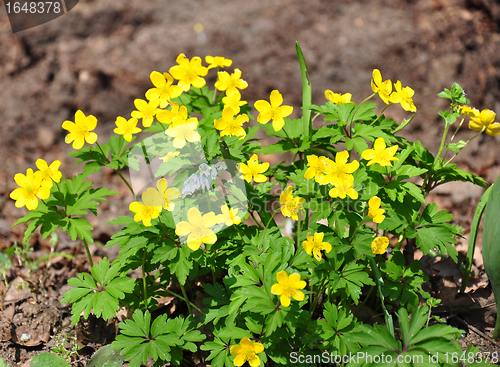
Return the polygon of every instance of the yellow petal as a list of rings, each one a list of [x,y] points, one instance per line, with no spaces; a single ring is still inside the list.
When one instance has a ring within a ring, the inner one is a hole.
[[[375,141],[374,146],[374,150],[377,151],[382,150],[386,148],[386,144],[384,139],[382,138],[377,138]]]
[[[279,284],[283,285],[287,285],[289,280],[289,277],[286,271],[281,271],[279,272],[278,272],[276,276],[277,276],[277,280]]]

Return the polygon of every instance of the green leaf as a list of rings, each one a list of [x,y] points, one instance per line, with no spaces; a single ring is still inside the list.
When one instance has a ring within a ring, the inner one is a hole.
[[[123,358],[118,350],[115,350],[111,345],[107,345],[102,347],[97,351],[93,355],[87,367],[121,367],[123,363]]]
[[[30,367],[70,367],[70,364],[61,357],[55,354],[47,352],[43,352],[33,357],[30,361]]]

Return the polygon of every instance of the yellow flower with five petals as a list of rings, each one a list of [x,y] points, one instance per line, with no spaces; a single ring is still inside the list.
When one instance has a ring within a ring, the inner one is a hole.
[[[252,342],[249,338],[245,337],[241,339],[239,344],[235,345],[230,348],[230,355],[237,355],[234,359],[233,363],[235,367],[240,367],[248,361],[249,365],[252,367],[258,367],[261,363],[260,358],[256,355],[264,351],[264,346],[260,343],[256,342]]]
[[[304,175],[305,179],[311,179],[314,177],[316,182],[321,182],[321,180],[324,175],[326,168],[326,161],[327,161],[326,157],[321,156],[319,157],[315,155],[309,155],[305,158],[307,158],[307,169]]]
[[[224,135],[233,136],[239,136],[241,141],[246,135],[246,131],[242,127],[243,123],[248,122],[250,118],[246,114],[235,116],[234,110],[230,107],[225,107],[222,112],[222,117],[219,119],[214,121],[214,125],[216,129],[220,130],[220,136],[226,136]]]
[[[218,79],[216,83],[215,82],[215,87],[220,91],[225,91],[226,95],[235,91],[247,88],[249,84],[245,80],[241,79],[241,72],[239,69],[235,69],[234,73],[230,74],[225,71],[218,72]]]
[[[87,116],[79,109],[75,114],[75,122],[67,120],[62,124],[62,128],[69,131],[69,133],[65,138],[65,142],[69,144],[69,143],[73,142],[73,149],[80,150],[86,141],[89,144],[94,144],[97,140],[98,137],[96,133],[92,132],[97,126],[97,119],[92,115]]]
[[[371,247],[372,253],[377,254],[384,254],[389,244],[389,242],[388,238],[384,236],[382,236],[375,238],[372,242]]]
[[[156,189],[152,188],[148,188],[141,196],[143,202],[132,202],[129,206],[129,210],[134,213],[134,220],[137,222],[143,221],[144,226],[149,227],[151,226],[151,220],[159,217],[162,207],[164,200],[160,193]]]
[[[394,156],[398,150],[398,146],[394,145],[386,149],[386,144],[384,138],[377,138],[374,144],[373,149],[368,149],[362,152],[361,157],[366,160],[369,160],[367,166],[378,164],[382,166],[392,166],[392,161],[398,161],[399,159]]]
[[[300,290],[305,288],[306,282],[302,280],[300,274],[294,273],[289,276],[286,271],[281,271],[277,273],[277,279],[278,283],[274,284],[271,289],[272,294],[280,296],[280,302],[283,307],[287,307],[290,306],[290,298],[293,298],[298,301],[303,301],[305,297],[304,293]]]
[[[257,122],[264,124],[272,120],[272,124],[275,131],[278,131],[282,129],[285,123],[284,118],[290,115],[293,111],[293,107],[285,105],[282,106],[283,100],[281,93],[277,90],[272,90],[270,97],[270,103],[264,100],[259,100],[255,102],[254,106],[259,113],[257,118]]]
[[[260,164],[258,161],[258,156],[255,154],[250,157],[247,163],[239,163],[239,170],[243,173],[242,177],[249,183],[254,179],[254,181],[259,183],[264,182],[268,179],[266,176],[262,174],[268,170],[269,166],[269,162],[264,162]]]
[[[302,209],[303,204],[305,201],[305,199],[300,197],[293,197],[292,190],[293,192],[293,186],[288,186],[284,192],[280,196],[280,204],[282,204],[281,209],[282,214],[286,217],[290,217],[293,220],[298,220],[298,210]]]
[[[135,99],[134,104],[137,110],[132,111],[131,115],[133,118],[142,119],[142,123],[145,128],[150,127],[153,121],[156,114],[161,111],[158,107],[160,102],[160,98],[156,100],[147,102],[141,99]]]
[[[371,198],[370,198],[369,202],[368,215],[375,223],[380,223],[385,219],[385,215],[384,214],[385,210],[380,208],[381,203],[381,199],[379,197],[375,196]]]
[[[373,78],[371,81],[371,86],[374,93],[378,93],[379,97],[385,102],[383,103],[389,104],[389,99],[392,92],[392,84],[391,80],[382,81],[382,77],[380,71],[377,69],[373,69]]]
[[[207,68],[207,69],[228,67],[232,65],[232,60],[226,58],[221,56],[214,56],[216,57],[210,56],[206,56],[205,59],[206,63],[210,65]]]
[[[328,253],[331,251],[332,247],[328,242],[323,242],[324,233],[315,233],[311,237],[309,232],[307,235],[307,240],[303,242],[303,247],[306,252],[310,255],[312,254],[318,261],[321,261],[322,257],[321,251],[323,250]]]
[[[348,174],[343,178],[335,177],[331,182],[334,186],[334,188],[330,189],[329,194],[331,197],[335,198],[339,197],[341,199],[345,199],[348,195],[351,199],[355,200],[358,198],[358,194],[356,190],[354,190],[354,179],[352,175]]]
[[[239,91],[238,90],[234,90],[230,92],[226,92],[226,96],[222,98],[222,101],[224,105],[224,108],[231,107],[236,115],[240,112],[240,107],[248,103],[245,101],[241,101],[241,95]]]
[[[129,143],[132,139],[132,134],[137,134],[143,130],[136,126],[138,122],[137,118],[131,118],[128,120],[120,116],[116,119],[115,123],[117,127],[112,131],[119,135],[123,135],[123,138]]]
[[[29,167],[26,174],[18,173],[14,176],[14,180],[20,187],[14,190],[10,194],[10,198],[16,201],[14,205],[18,208],[25,206],[29,210],[35,210],[38,206],[38,199],[44,200],[50,197],[50,188],[52,185],[52,180],[50,184],[42,183],[43,179],[43,174],[39,171],[35,172]]]
[[[61,163],[59,160],[56,160],[49,166],[46,161],[42,159],[38,159],[36,162],[36,165],[39,170],[40,174],[42,178],[42,184],[46,183],[49,188],[53,187],[52,186],[52,182],[60,182],[62,174],[59,170]]]
[[[483,130],[489,135],[493,136],[500,135],[500,123],[494,121],[496,116],[495,112],[488,109],[484,109],[478,114],[472,117],[469,123],[469,129],[482,132]]]
[[[188,221],[182,221],[177,223],[175,231],[178,236],[187,236],[187,245],[191,250],[195,251],[199,249],[202,243],[207,244],[214,244],[217,240],[217,235],[209,228],[214,226],[218,221],[214,212],[210,212],[206,214],[202,215],[197,208],[190,208],[187,214],[188,216]]]
[[[198,142],[201,140],[201,136],[197,131],[197,127],[198,123],[195,117],[196,121],[187,122],[174,127],[171,127],[165,131],[165,134],[169,136],[174,138],[173,142],[173,146],[178,149],[182,149],[186,145],[186,141],[193,143],[194,142]]]
[[[174,78],[170,74],[166,73],[161,74],[160,72],[154,71],[150,74],[151,81],[155,87],[148,90],[145,95],[148,100],[153,101],[159,100],[161,102],[159,104],[160,108],[164,108],[168,106],[172,98],[179,97],[183,92],[182,86],[177,85],[173,85]]]
[[[207,75],[208,71],[206,67],[202,66],[202,61],[200,57],[193,57],[190,61],[184,54],[180,54],[175,61],[179,64],[178,65],[172,66],[169,71],[169,72],[175,79],[179,80],[178,85],[185,91],[189,91],[191,85],[197,88],[201,88],[207,83],[203,77],[203,76]]]
[[[333,183],[338,177],[341,181],[345,180],[347,176],[355,172],[359,167],[359,162],[355,160],[349,163],[349,151],[342,151],[337,153],[335,157],[335,161],[328,159],[325,160],[325,175],[319,177],[318,182],[321,184]]]
[[[238,208],[229,208],[227,204],[221,206],[221,210],[222,214],[217,215],[217,222],[219,223],[223,223],[227,226],[231,226],[233,224],[237,224],[241,223],[241,219],[237,214],[239,210]]]
[[[330,102],[336,104],[338,104],[355,103],[351,101],[352,95],[351,93],[339,94],[341,93],[334,93],[334,92],[330,90],[326,90],[325,93],[325,98]]]
[[[163,208],[169,211],[174,211],[175,204],[171,201],[178,198],[181,194],[180,190],[175,187],[168,188],[168,181],[164,178],[162,178],[157,181],[157,187],[158,191],[161,195],[162,205]]]
[[[395,86],[395,90],[390,96],[389,102],[394,103],[400,103],[403,109],[407,111],[414,112],[418,111],[413,101],[412,98],[414,94],[414,90],[409,87],[402,88],[401,82],[397,81],[394,85]]]

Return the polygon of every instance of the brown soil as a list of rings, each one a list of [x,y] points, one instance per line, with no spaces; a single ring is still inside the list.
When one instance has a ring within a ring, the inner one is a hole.
[[[167,2],[159,0],[82,0],[70,13],[51,22],[13,35],[5,11],[0,16],[0,127],[2,167],[0,171],[0,251],[22,241],[23,227],[9,227],[27,211],[16,208],[8,196],[15,187],[13,176],[31,167],[38,158],[63,161],[61,169],[67,177],[80,169],[65,153],[72,150],[64,141],[63,120],[73,119],[76,109],[95,115],[99,121],[97,132],[105,140],[111,134],[116,116],[129,116],[135,98],[141,98],[150,85],[149,75],[152,70],[167,71],[181,52],[189,56],[221,55],[233,59],[233,66],[239,68],[250,85],[242,94],[249,103],[264,98],[274,89],[279,89],[287,103],[299,107],[301,102],[301,83],[294,42],[299,41],[308,64],[313,87],[313,103],[323,104],[325,89],[353,94],[353,100],[359,102],[371,93],[370,82],[372,69],[379,68],[385,79],[399,80],[416,90],[414,101],[418,108],[417,116],[403,134],[411,140],[420,139],[436,153],[444,126],[436,113],[448,105],[435,94],[456,81],[462,85],[475,108],[491,108],[500,113],[500,4],[493,0],[274,0],[268,1],[188,0]],[[18,284],[8,290],[0,283],[2,293],[7,292],[0,316],[0,356],[16,366],[25,366],[32,356],[54,346],[53,333],[70,331],[76,336],[76,330],[68,328],[69,309],[59,303],[68,278],[88,268],[82,248],[61,234],[56,251],[76,254],[75,259],[54,258],[50,267],[40,264],[40,269],[30,273],[17,263],[7,276]],[[478,250],[475,264],[476,276],[470,282],[470,289],[482,294],[469,294],[463,304],[457,301],[456,267],[447,264],[432,272],[432,285],[447,307],[444,315],[458,320],[456,325],[468,331],[465,343],[475,343],[483,351],[500,350],[486,338],[492,333],[496,309],[483,273],[481,256]],[[462,182],[440,186],[430,198],[443,209],[452,210],[456,223],[468,229],[483,189]],[[482,176],[491,184],[500,173],[498,138],[483,135],[467,146],[457,161],[459,166]],[[104,224],[118,213],[126,214],[130,197],[116,175],[108,172],[94,179],[122,194],[102,206],[104,215],[92,220],[95,241],[105,243],[116,229]],[[105,339],[93,342],[80,351],[80,359],[73,366],[84,366],[95,349],[110,341]],[[51,251],[48,241],[33,236],[34,259]],[[96,260],[105,255],[114,258],[117,250],[93,246]],[[387,114],[399,121],[409,115],[394,107]],[[468,230],[458,245],[459,252],[466,254]],[[465,140],[472,135],[465,127],[456,137]],[[32,338],[23,344],[18,338],[28,331]]]

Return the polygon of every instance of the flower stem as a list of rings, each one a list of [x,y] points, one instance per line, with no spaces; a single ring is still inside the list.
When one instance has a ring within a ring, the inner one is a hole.
[[[190,315],[192,314],[192,310],[191,303],[188,298],[186,291],[183,285],[179,280],[177,277],[178,282],[182,292],[183,296],[183,298],[181,297],[186,303],[187,307],[188,307],[188,311]],[[196,306],[197,310],[200,310],[197,308]]]
[[[166,292],[180,299],[181,299],[186,302],[186,304],[190,305],[190,307],[192,307],[201,313],[202,313],[201,309],[197,307],[197,306],[193,304],[186,298],[168,289],[164,289]]]
[[[84,240],[82,240],[84,244],[89,261],[89,263],[91,267],[93,266],[93,262],[90,252],[89,247],[86,241]]]
[[[143,288],[143,294],[145,306],[146,309],[148,309],[147,281],[147,275],[145,271],[146,252],[145,249],[143,253],[142,264],[142,268]]]
[[[382,291],[383,278],[382,278],[378,267],[373,257],[370,257],[372,268],[375,274],[375,279],[377,286],[378,293],[380,298],[382,307],[384,311],[386,326],[390,332],[393,337],[395,335],[394,330],[393,320],[386,307],[384,301],[384,297]]]

